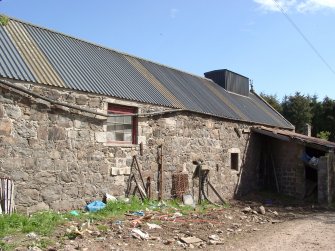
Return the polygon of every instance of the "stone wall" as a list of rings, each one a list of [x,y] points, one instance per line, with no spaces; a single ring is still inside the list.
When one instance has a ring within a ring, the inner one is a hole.
[[[244,192],[256,186],[254,177],[258,147],[248,147],[248,145],[255,146],[257,140],[250,140],[250,124],[236,123],[208,116],[185,112],[138,118],[138,143],[143,143],[143,157],[139,153],[139,145],[113,145],[106,142],[106,120],[91,114],[53,105],[43,101],[0,87],[0,176],[7,176],[14,180],[16,188],[15,202],[18,210],[30,212],[45,209],[64,210],[83,207],[86,203],[96,199],[100,199],[105,192],[115,195],[123,195],[129,175],[132,157],[137,154],[144,177],[151,177],[153,194],[156,198],[157,182],[157,153],[159,145],[163,145],[164,157],[164,198],[171,198],[172,173],[185,172],[189,174],[190,192],[197,193],[196,182],[191,181],[195,166],[192,161],[200,158],[204,160],[204,164],[210,171],[210,180],[221,194],[227,198],[232,198],[241,179],[239,171],[244,169],[243,180],[251,182],[239,192]],[[138,107],[140,113],[168,110],[168,108],[110,98],[108,97],[71,91],[54,87],[48,87],[29,84],[17,84],[49,98],[106,113],[108,102]],[[232,170],[230,157],[232,152],[239,153],[239,170]]]
[[[318,202],[321,203],[332,203],[334,199],[334,176],[335,174],[334,169],[335,165],[334,158],[334,154],[333,152],[329,152],[324,155],[326,156],[322,156],[319,158],[318,169]]]
[[[279,187],[281,193],[303,199],[305,192],[305,170],[304,165],[301,159],[302,154],[304,150],[304,146],[295,143],[282,141],[276,139],[272,139],[266,142],[270,142],[268,146],[271,151],[275,165],[275,168],[277,176]],[[270,162],[268,166],[272,168],[272,164]]]

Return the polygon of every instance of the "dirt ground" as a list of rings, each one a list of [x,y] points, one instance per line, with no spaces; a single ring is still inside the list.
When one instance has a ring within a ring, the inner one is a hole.
[[[335,212],[320,212],[303,215],[296,219],[284,222],[273,227],[269,227],[260,232],[256,233],[238,241],[225,246],[225,250],[271,250],[284,250],[288,251],[295,250],[335,250]]]
[[[335,212],[329,209],[310,205],[290,205],[272,202],[252,201],[246,200],[242,201],[231,201],[229,208],[216,208],[208,210],[203,214],[195,211],[184,215],[180,213],[168,213],[163,210],[157,211],[147,210],[144,216],[128,215],[121,221],[115,219],[96,222],[69,222],[64,226],[60,227],[51,238],[52,244],[42,250],[58,250],[71,251],[80,250],[84,251],[121,250],[181,250],[185,249],[224,250],[335,250]],[[35,247],[31,249],[37,251],[42,249]],[[28,250],[23,247],[16,250]],[[157,226],[161,228],[152,228]],[[32,238],[40,238],[35,236]]]

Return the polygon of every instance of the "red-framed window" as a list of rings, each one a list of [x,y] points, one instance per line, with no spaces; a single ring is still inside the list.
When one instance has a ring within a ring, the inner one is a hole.
[[[119,114],[124,116],[116,117],[108,117],[107,122],[107,142],[112,143],[136,144],[137,132],[137,117],[133,116],[125,116],[128,114],[133,114],[137,113],[137,108],[133,107],[118,105],[112,104],[108,104],[108,114]]]

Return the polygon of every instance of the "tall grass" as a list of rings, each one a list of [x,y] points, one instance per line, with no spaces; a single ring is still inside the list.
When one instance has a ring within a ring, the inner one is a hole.
[[[39,212],[41,213],[36,213],[30,216],[27,216],[22,214],[16,213],[9,215],[4,215],[0,216],[0,238],[10,234],[19,233],[24,233],[35,232],[42,235],[46,235],[50,233],[55,227],[64,221],[64,219],[61,214],[59,214],[52,212]]]

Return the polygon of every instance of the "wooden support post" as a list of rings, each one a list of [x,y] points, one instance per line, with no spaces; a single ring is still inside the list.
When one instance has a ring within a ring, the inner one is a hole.
[[[145,187],[144,179],[143,179],[139,164],[138,163],[136,155],[132,158],[134,158],[136,164],[137,170],[139,174],[143,187]]]
[[[158,172],[159,178],[159,186],[158,200],[162,200],[163,198],[163,145],[160,145],[159,148],[160,149],[159,156]]]
[[[198,204],[201,204],[202,200],[202,166],[200,162],[198,165],[198,169],[199,185]]]
[[[276,172],[275,167],[274,159],[273,158],[272,154],[270,155],[271,157],[272,165],[274,173],[275,180],[276,184],[277,192],[279,193],[280,192],[279,185]]]
[[[150,175],[148,178],[147,176],[146,191],[147,197],[150,201],[151,197],[151,180]]]

